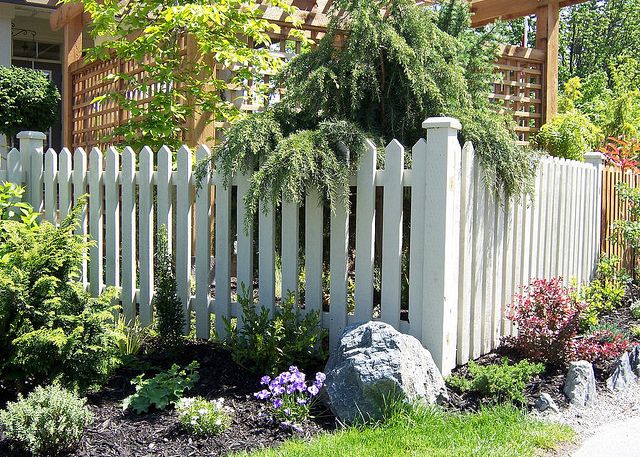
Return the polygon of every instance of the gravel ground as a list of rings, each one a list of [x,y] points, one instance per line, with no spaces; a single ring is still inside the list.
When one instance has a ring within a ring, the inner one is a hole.
[[[581,442],[593,435],[602,426],[625,419],[640,417],[640,381],[629,387],[626,391],[613,393],[604,388],[599,389],[597,399],[592,405],[582,408],[571,407],[561,408],[558,414],[550,410],[540,413],[534,410],[531,414],[536,417],[546,421],[559,422],[570,426],[577,432],[577,439]]]

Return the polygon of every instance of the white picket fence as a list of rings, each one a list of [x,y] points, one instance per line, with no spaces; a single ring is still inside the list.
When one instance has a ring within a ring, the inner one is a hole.
[[[258,303],[272,310],[276,304],[276,236],[281,236],[282,291],[298,292],[300,247],[304,251],[305,310],[319,310],[333,346],[346,325],[377,318],[421,340],[443,372],[496,348],[501,337],[514,331],[504,312],[513,295],[532,278],[559,276],[585,281],[592,275],[598,255],[601,175],[599,155],[591,157],[592,164],[553,159],[542,160],[533,204],[500,204],[483,183],[483,175],[470,143],[461,149],[456,136],[460,126],[456,119],[436,118],[425,121],[426,137],[412,148],[413,168],[405,168],[403,147],[395,140],[386,149],[385,170],[377,169],[375,147],[369,143],[353,183],[357,202],[351,215],[343,206],[330,214],[329,305],[323,303],[323,211],[318,192],[309,189],[302,209],[284,196],[282,207],[259,212],[258,240],[244,230],[245,213],[243,199],[248,190],[248,176],[235,176],[231,187],[224,187],[221,175],[214,170],[197,193],[192,164],[210,154],[204,145],[194,153],[184,146],[175,155],[168,149],[135,151],[130,148],[89,151],[43,151],[43,135],[31,131],[20,134],[20,149],[9,152],[7,170],[0,171],[0,179],[25,184],[28,200],[52,224],[68,214],[74,201],[87,192],[90,200],[79,231],[96,241],[82,270],[83,280],[91,292],[97,293],[106,285],[120,287],[124,314],[130,319],[138,313],[143,324],[151,324],[154,275],[154,235],[162,224],[168,227],[175,257],[178,291],[188,317],[193,309],[197,337],[210,338],[211,314],[215,314],[216,335],[225,337],[224,319],[241,314],[232,289],[232,255],[236,244],[236,283],[251,288],[254,278],[253,253],[258,248]],[[376,187],[384,187],[382,228],[381,307],[374,315],[374,259],[376,247]],[[410,236],[408,304],[401,305],[402,243],[405,236]],[[403,233],[403,194],[406,187],[411,189],[410,233]],[[351,276],[355,282],[355,309],[347,308],[348,283]],[[349,228],[355,217],[355,246],[350,246]],[[355,248],[355,272],[349,272],[349,254]],[[299,213],[304,212],[304,235],[300,240]],[[281,212],[281,233],[276,233],[276,212]],[[209,278],[215,262],[213,285]]]

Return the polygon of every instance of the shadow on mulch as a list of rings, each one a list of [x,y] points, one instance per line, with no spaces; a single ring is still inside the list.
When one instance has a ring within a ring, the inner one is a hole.
[[[253,450],[276,446],[294,435],[268,422],[261,414],[261,403],[254,399],[253,393],[260,389],[259,378],[237,365],[226,350],[214,344],[203,342],[190,342],[178,353],[172,355],[156,353],[141,358],[139,365],[145,369],[121,368],[101,391],[88,395],[88,404],[95,417],[93,424],[88,428],[77,450],[69,455],[74,456],[108,457],[123,456],[164,456],[169,457],[224,456],[230,453],[245,450]],[[201,396],[212,399],[223,397],[226,404],[235,410],[232,426],[220,436],[201,439],[191,437],[180,430],[177,425],[177,416],[174,410],[156,411],[140,416],[122,411],[121,403],[124,398],[135,391],[129,380],[142,372],[152,375],[168,368],[174,363],[184,366],[196,359],[200,364],[200,380],[192,390],[187,392],[187,396]],[[328,410],[320,409],[313,414],[318,418],[303,423],[304,437],[309,438],[324,431],[334,430],[337,422]],[[23,457],[29,455],[13,450],[0,432],[0,456]]]

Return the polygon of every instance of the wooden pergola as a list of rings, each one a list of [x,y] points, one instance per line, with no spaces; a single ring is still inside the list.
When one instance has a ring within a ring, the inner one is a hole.
[[[557,113],[558,95],[558,63],[560,16],[561,8],[581,3],[587,0],[470,0],[472,13],[472,26],[479,27],[500,20],[507,20],[529,16],[537,16],[537,28],[535,49],[512,46],[503,47],[503,61],[496,64],[498,72],[508,76],[504,84],[496,81],[496,85],[507,86],[514,90],[501,90],[492,95],[493,100],[512,105],[504,110],[512,113],[518,124],[522,142],[526,144],[530,133],[534,133],[546,120],[550,119]],[[77,145],[82,142],[73,141],[74,121],[74,109],[79,106],[74,93],[74,77],[82,69],[83,31],[90,18],[84,11],[81,3],[63,4],[51,15],[50,23],[53,30],[64,29],[63,108],[63,140],[66,145]],[[298,15],[303,21],[303,29],[313,38],[321,37],[328,23],[328,16],[333,0],[288,0],[299,9]],[[286,29],[292,26],[285,21],[285,15],[279,8],[265,7],[264,17]],[[93,68],[80,75],[83,86],[87,86],[90,76],[100,74],[100,68]],[[210,131],[202,131],[190,139],[195,143],[202,140]],[[432,4],[435,0],[422,0],[419,4]],[[86,130],[97,127],[93,123],[94,127],[80,128]],[[534,80],[528,77],[535,74]]]

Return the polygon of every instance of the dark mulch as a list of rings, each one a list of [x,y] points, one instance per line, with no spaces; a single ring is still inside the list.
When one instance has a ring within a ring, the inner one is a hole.
[[[96,420],[87,430],[79,447],[71,456],[164,456],[169,457],[222,456],[236,451],[260,449],[275,446],[293,436],[291,432],[280,429],[261,416],[261,403],[254,399],[253,393],[259,390],[259,378],[235,364],[227,350],[213,344],[193,341],[177,354],[155,354],[143,357],[136,368],[122,368],[101,391],[88,396],[88,402]],[[200,361],[200,380],[188,396],[202,396],[212,399],[223,397],[226,404],[235,410],[232,426],[220,436],[203,439],[192,438],[177,427],[177,416],[174,410],[158,411],[139,416],[122,412],[121,403],[124,398],[134,392],[129,380],[142,372],[154,375],[157,371],[168,369],[173,362],[185,366],[193,360]],[[305,438],[335,428],[335,420],[327,410],[314,411],[315,420],[310,420],[303,424]],[[27,456],[12,449],[0,432],[0,456]]]

